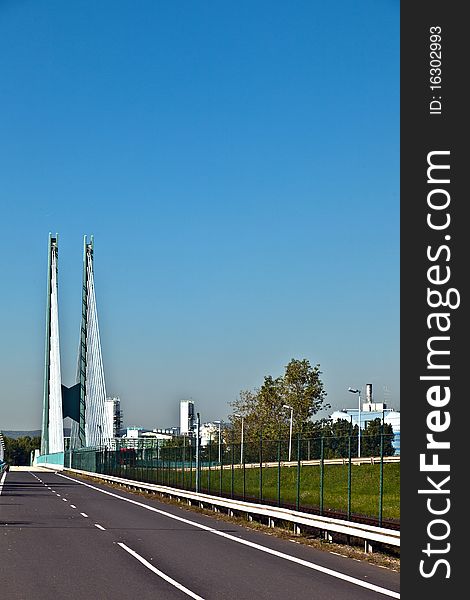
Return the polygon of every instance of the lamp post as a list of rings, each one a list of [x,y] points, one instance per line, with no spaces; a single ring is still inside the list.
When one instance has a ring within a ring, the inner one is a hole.
[[[291,459],[292,441],[293,417],[293,407],[289,405],[283,405],[283,408],[289,409],[290,411],[290,420],[289,441],[289,447],[288,460],[290,463]]]
[[[349,387],[348,391],[352,393],[358,394],[358,458],[362,457],[361,456],[361,395],[361,391],[358,389],[353,388]]]
[[[240,458],[240,464],[243,464],[243,460],[244,442],[244,416],[239,414],[235,414],[234,416],[241,419],[241,437]]]

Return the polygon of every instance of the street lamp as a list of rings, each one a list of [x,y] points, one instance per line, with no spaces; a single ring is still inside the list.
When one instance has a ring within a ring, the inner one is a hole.
[[[221,420],[217,420],[213,422],[215,423],[213,424],[218,424],[218,443],[218,461],[220,465],[221,463],[221,424],[224,422]]]
[[[282,407],[290,410],[290,421],[289,442],[289,449],[288,460],[290,463],[291,459],[292,441],[293,416],[293,407],[288,405],[282,405],[284,406]]]
[[[349,386],[348,391],[352,393],[358,394],[358,458],[362,457],[361,456],[361,394],[360,396],[361,392],[359,389],[355,389],[350,387]]]
[[[241,419],[241,437],[240,458],[240,464],[243,464],[243,460],[244,440],[244,416],[239,414],[235,414],[234,416]]]

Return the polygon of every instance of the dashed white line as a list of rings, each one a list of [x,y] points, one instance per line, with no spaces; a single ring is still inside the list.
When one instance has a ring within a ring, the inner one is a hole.
[[[204,600],[204,599],[173,579],[158,569],[141,556],[134,551],[123,543],[118,543],[118,545],[135,558],[150,570],[169,583],[192,598],[196,600]]]
[[[88,515],[85,513],[82,512],[80,513],[83,517],[88,518]]]
[[[66,498],[62,498],[63,501],[67,501],[67,499]]]
[[[99,524],[95,523],[94,525],[96,525],[94,526],[103,531],[107,530],[104,527]]]
[[[172,519],[182,522],[224,538],[235,542],[300,565],[361,587],[398,599],[400,598],[400,594],[392,590],[370,583],[349,575],[285,553],[270,548],[230,534],[168,512],[132,499],[124,497],[107,490],[102,489],[82,481],[57,473],[61,477],[69,480],[115,498],[119,500],[127,502]]]
[[[72,504],[70,504],[70,506],[72,509],[76,509],[76,506]]]

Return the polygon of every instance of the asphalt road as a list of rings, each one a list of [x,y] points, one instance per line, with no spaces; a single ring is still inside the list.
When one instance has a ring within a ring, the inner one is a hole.
[[[31,472],[9,471],[0,490],[0,597],[12,600],[36,600],[179,599],[189,598],[249,600],[268,599],[367,600],[399,597],[399,574],[393,571],[277,538],[174,506],[54,472]]]

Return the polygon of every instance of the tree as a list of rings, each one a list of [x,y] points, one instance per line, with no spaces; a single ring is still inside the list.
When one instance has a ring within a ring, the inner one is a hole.
[[[293,408],[293,432],[302,434],[307,424],[316,413],[324,408],[330,408],[330,404],[325,404],[326,391],[320,378],[321,372],[318,365],[312,367],[307,359],[300,360],[292,359],[286,367],[283,379],[283,389],[284,403]]]
[[[265,415],[259,401],[259,396],[260,390],[243,390],[235,401],[231,403],[233,410],[232,414],[228,415],[231,423],[234,440],[241,441],[241,434],[242,420],[243,418],[244,440],[246,443],[258,441],[264,426]]]
[[[265,439],[277,439],[281,437],[286,438],[289,433],[290,410],[283,407],[286,405],[293,408],[293,434],[299,433],[304,435],[313,428],[311,418],[321,409],[330,407],[325,402],[326,393],[320,378],[321,372],[318,365],[312,367],[308,360],[292,359],[286,367],[283,376],[274,378],[270,375],[264,377],[264,381],[261,387],[253,391],[242,391],[238,399],[231,404],[233,411],[230,417],[236,439],[240,439],[241,433],[241,420],[243,416],[244,428],[244,437],[246,441],[257,442],[261,436]]]
[[[27,436],[20,437],[16,439],[4,436],[5,448],[5,462],[12,465],[30,465],[32,451],[40,447],[40,436],[33,437]]]
[[[328,425],[324,427],[322,432],[324,440],[324,458],[347,458],[349,455],[349,444],[351,444],[351,456],[357,455],[357,447],[358,425],[352,426],[351,421],[344,419],[340,419],[334,422],[328,419]]]
[[[367,422],[361,437],[361,454],[364,456],[380,456],[380,448],[382,427],[384,436],[383,441],[383,456],[390,456],[394,455],[395,450],[392,444],[393,438],[393,427],[389,424],[382,424],[382,419],[378,418]]]

